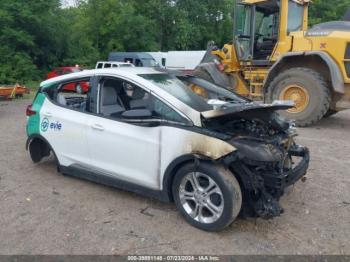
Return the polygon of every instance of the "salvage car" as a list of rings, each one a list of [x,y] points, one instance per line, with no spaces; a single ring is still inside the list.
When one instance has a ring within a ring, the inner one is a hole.
[[[296,132],[292,123],[286,121],[278,115],[278,111],[290,109],[294,105],[286,102],[276,102],[272,104],[261,104],[250,101],[204,80],[189,76],[181,76],[149,68],[119,68],[86,71],[63,76],[48,80],[42,83],[32,105],[27,107],[27,148],[34,163],[37,163],[52,153],[57,163],[58,171],[64,174],[131,191],[169,202],[174,201],[179,211],[190,224],[198,228],[209,231],[222,230],[233,222],[238,215],[269,219],[280,215],[284,211],[278,202],[285,190],[306,175],[309,163],[309,152],[307,148],[299,145],[295,142]],[[76,81],[88,81],[91,87],[86,95],[77,96],[65,91],[63,86]]]

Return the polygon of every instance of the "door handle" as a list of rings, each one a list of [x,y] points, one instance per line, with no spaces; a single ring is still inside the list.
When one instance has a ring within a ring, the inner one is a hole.
[[[93,130],[94,129],[100,131],[104,131],[105,130],[103,126],[98,124],[94,124],[91,126]]]
[[[45,111],[44,116],[48,117],[52,117],[52,113],[50,112],[46,112]]]

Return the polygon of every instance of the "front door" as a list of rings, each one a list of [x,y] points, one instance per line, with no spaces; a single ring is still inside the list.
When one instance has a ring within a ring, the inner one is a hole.
[[[99,97],[98,102],[97,115],[89,117],[87,134],[89,150],[91,158],[91,165],[97,170],[121,180],[144,186],[153,189],[159,189],[160,142],[161,126],[143,126],[127,123],[121,121],[121,114],[128,110],[146,108],[148,99],[150,94],[139,87],[132,85],[121,79],[108,77],[102,77],[99,81]]]

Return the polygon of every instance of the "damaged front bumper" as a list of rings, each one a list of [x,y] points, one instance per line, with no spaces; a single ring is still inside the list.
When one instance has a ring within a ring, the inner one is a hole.
[[[279,203],[279,198],[283,195],[286,188],[294,184],[306,175],[309,166],[310,156],[309,150],[305,147],[294,145],[286,153],[286,157],[290,158],[292,164],[295,158],[299,162],[287,169],[283,166],[278,168],[276,164],[271,164],[261,163],[260,165],[244,161],[235,161],[230,163],[230,168],[235,175],[239,176],[239,179],[243,188],[243,204],[242,215],[245,217],[260,217],[265,219],[269,219],[278,216],[283,213],[283,209]]]
[[[286,188],[294,184],[299,180],[306,175],[309,166],[310,156],[309,150],[306,147],[296,146],[289,151],[289,155],[292,157],[300,157],[301,161],[294,167],[291,170],[283,172],[282,174],[263,174],[264,182],[265,186],[270,189],[273,189],[277,191],[282,191]]]

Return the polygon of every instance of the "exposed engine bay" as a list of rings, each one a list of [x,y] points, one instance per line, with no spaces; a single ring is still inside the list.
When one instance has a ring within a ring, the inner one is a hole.
[[[309,163],[309,152],[307,148],[296,145],[295,138],[297,135],[296,131],[291,122],[285,120],[278,114],[278,110],[293,107],[287,103],[277,102],[273,105],[257,104],[239,104],[227,109],[217,109],[216,112],[208,112],[203,114],[203,122],[206,128],[219,133],[223,133],[229,137],[229,143],[236,147],[237,151],[224,159],[226,165],[238,178],[244,190],[243,194],[245,202],[241,214],[246,217],[260,217],[265,219],[269,219],[278,216],[283,213],[283,209],[279,203],[279,198],[284,195],[285,188],[292,185],[306,175]]]

